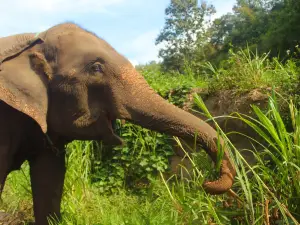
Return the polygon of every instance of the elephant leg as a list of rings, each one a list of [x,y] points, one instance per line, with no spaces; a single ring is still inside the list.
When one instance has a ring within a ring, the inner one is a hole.
[[[0,198],[4,187],[7,176],[11,170],[11,169],[13,162],[13,157],[15,153],[18,149],[19,144],[19,140],[18,135],[14,136],[16,138],[9,138],[8,135],[0,134]]]
[[[4,103],[0,101],[0,197],[3,190],[6,178],[10,171],[13,164],[14,156],[21,148],[22,143],[25,129],[28,121],[25,116],[16,110]]]
[[[8,146],[3,143],[0,143],[0,198],[4,187],[5,181],[8,174],[9,169],[11,162],[8,152]]]
[[[32,159],[29,160],[30,166],[30,171],[33,199],[35,220],[37,225],[48,225],[48,220],[53,219],[55,220],[60,219],[60,205],[62,196],[64,180],[65,172],[65,152],[57,154],[54,150],[47,148],[45,149],[41,149],[41,152]]]

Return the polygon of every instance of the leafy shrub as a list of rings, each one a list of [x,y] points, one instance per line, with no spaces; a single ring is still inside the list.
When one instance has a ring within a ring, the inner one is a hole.
[[[155,175],[159,171],[163,172],[168,169],[168,157],[173,154],[171,146],[167,144],[168,140],[166,136],[150,130],[128,123],[118,127],[117,132],[126,143],[126,147],[115,147],[113,148],[99,145],[99,148],[96,149],[94,153],[93,160],[94,167],[93,169],[92,180],[95,185],[99,187],[100,192],[113,192],[118,191],[119,188],[125,186],[133,186],[138,182],[147,180]]]
[[[176,72],[171,72],[165,73],[161,72],[157,67],[155,70],[151,70],[152,67],[147,65],[148,66],[140,67],[139,70],[141,73],[145,78],[151,87],[156,91],[162,96],[168,99],[167,97],[170,91],[175,89],[178,90],[182,88],[183,89],[189,89],[194,88],[205,87],[207,86],[207,82],[205,77],[200,75],[194,74],[190,68],[187,65],[185,70],[186,72],[185,74],[181,74]],[[178,97],[180,97],[184,98],[185,96],[178,95]]]

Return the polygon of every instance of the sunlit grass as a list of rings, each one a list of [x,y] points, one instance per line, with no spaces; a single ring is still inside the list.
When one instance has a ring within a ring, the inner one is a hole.
[[[234,90],[237,92],[242,92],[252,90],[257,88],[266,91],[266,89],[274,86],[281,89],[282,91],[287,92],[293,91],[298,83],[299,77],[299,68],[294,60],[288,60],[286,63],[282,62],[277,58],[269,58],[269,52],[261,55],[256,52],[251,51],[249,47],[235,51],[231,50],[229,56],[228,60],[224,61],[218,68],[209,62],[204,63],[203,67],[206,72],[211,75],[211,79],[208,82],[208,88],[213,92],[223,90]]]

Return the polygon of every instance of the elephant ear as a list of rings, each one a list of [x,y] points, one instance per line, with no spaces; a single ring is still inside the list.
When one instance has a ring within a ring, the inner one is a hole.
[[[43,132],[47,133],[47,112],[48,108],[47,75],[49,78],[50,69],[45,58],[40,53],[34,52],[34,47],[39,44],[43,43],[42,39],[33,35],[35,34],[26,34],[22,35],[17,35],[1,38],[0,39],[0,99],[12,107],[29,116],[39,124]]]

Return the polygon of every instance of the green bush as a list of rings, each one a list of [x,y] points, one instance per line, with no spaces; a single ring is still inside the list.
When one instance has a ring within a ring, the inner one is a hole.
[[[98,187],[100,192],[113,192],[117,191],[122,187],[134,186],[136,184],[140,181],[144,182],[156,175],[158,171],[165,172],[168,168],[168,157],[173,154],[171,146],[167,144],[168,142],[168,137],[153,131],[128,123],[118,127],[116,131],[118,134],[126,143],[126,147],[111,147],[98,145],[98,148],[94,150],[93,160],[94,168],[93,166],[92,181]]]

